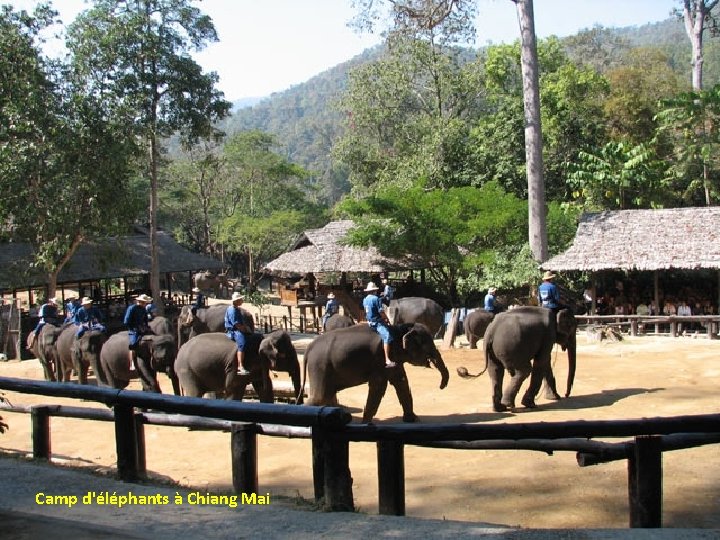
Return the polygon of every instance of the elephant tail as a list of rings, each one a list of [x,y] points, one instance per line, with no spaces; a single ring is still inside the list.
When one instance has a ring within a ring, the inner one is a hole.
[[[465,367],[461,366],[457,368],[457,372],[460,377],[463,378],[475,378],[479,377],[484,374],[487,369],[487,364],[485,368],[480,373],[476,374],[471,374]]]

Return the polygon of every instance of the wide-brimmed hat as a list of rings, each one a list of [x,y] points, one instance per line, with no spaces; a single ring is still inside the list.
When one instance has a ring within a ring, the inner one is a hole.
[[[327,295],[328,300],[329,299],[331,299],[335,298],[334,292],[333,294],[332,292]]]
[[[490,287],[488,290],[489,294],[490,292],[491,294],[496,292],[497,291],[496,287]]]
[[[151,303],[153,302],[153,298],[143,293],[144,294],[140,294],[137,298],[138,301],[146,302],[147,303]]]
[[[192,292],[195,293],[200,293],[201,291],[198,287],[194,287],[193,289],[192,287]]]
[[[93,300],[91,298],[87,297],[83,297],[81,301],[81,305],[85,305],[92,304],[93,302]]]
[[[543,275],[542,279],[544,280],[548,280],[552,279],[556,277],[556,275],[550,271],[546,271]]]
[[[234,303],[236,301],[240,300],[244,300],[244,296],[242,294],[238,292],[234,292],[231,297],[231,301]]]
[[[57,302],[57,298],[53,297],[47,300],[48,303],[56,304]]]
[[[379,290],[377,286],[376,286],[374,282],[369,282],[366,287],[365,292],[368,292],[375,291]]]

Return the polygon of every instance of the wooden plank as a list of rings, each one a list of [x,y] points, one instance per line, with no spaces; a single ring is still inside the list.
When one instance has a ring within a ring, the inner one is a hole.
[[[453,347],[456,334],[460,311],[458,308],[452,308],[449,322],[447,326],[445,334],[442,345],[442,349],[445,350],[451,349]]]

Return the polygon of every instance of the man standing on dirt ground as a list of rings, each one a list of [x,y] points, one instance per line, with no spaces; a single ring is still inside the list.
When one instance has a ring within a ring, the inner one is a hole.
[[[397,367],[390,357],[390,345],[393,339],[389,327],[389,321],[385,312],[384,307],[377,293],[379,289],[373,282],[369,282],[365,290],[366,296],[363,301],[363,306],[365,311],[366,319],[371,329],[379,334],[383,342],[383,346],[385,357],[385,367],[390,368]]]
[[[247,376],[250,372],[245,365],[245,354],[244,350],[248,335],[251,334],[251,330],[246,323],[242,309],[240,307],[245,299],[240,292],[234,292],[231,297],[232,305],[228,306],[225,314],[224,323],[227,336],[237,344],[238,375]]]
[[[123,322],[128,329],[129,351],[129,369],[134,371],[136,362],[136,350],[141,340],[143,335],[150,333],[149,322],[146,307],[153,299],[145,294],[141,294],[136,298],[136,302],[128,307],[125,314]]]

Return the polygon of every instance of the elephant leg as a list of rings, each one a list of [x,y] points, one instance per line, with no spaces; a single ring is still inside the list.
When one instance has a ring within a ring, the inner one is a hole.
[[[390,383],[394,388],[399,401],[403,410],[403,422],[416,422],[417,418],[413,409],[413,400],[407,377],[404,368],[401,368],[395,371],[399,373],[393,373],[390,378]]]
[[[509,408],[515,408],[515,400],[523,383],[531,373],[530,365],[526,366],[523,366],[514,370],[508,385],[503,392],[501,403]],[[523,397],[523,403],[526,407],[530,406],[525,403]]]
[[[502,404],[502,392],[505,370],[504,366],[496,359],[492,357],[488,357],[487,369],[492,385],[492,394],[493,410],[496,412],[503,412],[507,410],[507,406]]]
[[[388,381],[386,377],[383,373],[377,373],[372,375],[368,382],[368,395],[363,414],[362,423],[368,424],[371,423],[379,407],[380,402],[385,393],[387,387]]]
[[[544,379],[544,395],[546,399],[551,400],[560,400],[561,398],[557,391],[556,386],[556,381],[551,367],[548,365]]]
[[[468,336],[469,342],[469,348],[472,349],[477,349],[477,342],[479,341],[478,337],[472,334]]]
[[[137,365],[138,373],[141,383],[143,391],[150,392],[160,393],[159,385],[157,380],[157,376],[155,370],[151,368],[143,358],[138,357]]]
[[[528,408],[536,408],[535,398],[539,392],[542,382],[546,374],[545,362],[536,359],[533,366],[531,373],[530,385],[529,386],[521,401],[522,405]]]
[[[268,373],[259,380],[253,380],[252,383],[254,389],[258,396],[261,403],[274,403],[274,396],[273,392],[272,383]]]

